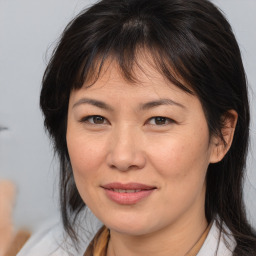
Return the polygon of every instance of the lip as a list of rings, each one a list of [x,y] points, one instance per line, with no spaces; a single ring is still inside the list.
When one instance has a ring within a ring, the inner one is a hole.
[[[131,205],[135,204],[148,197],[157,189],[155,186],[153,186],[137,183],[126,183],[126,184],[115,182],[116,183],[111,183],[101,186],[104,190],[108,198],[116,203],[123,205]]]

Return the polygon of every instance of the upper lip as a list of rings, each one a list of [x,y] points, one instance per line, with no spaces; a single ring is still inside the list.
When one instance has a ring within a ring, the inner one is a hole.
[[[117,182],[113,182],[115,183],[110,183],[100,186],[106,189],[114,189],[131,190],[147,190],[156,189],[156,187],[154,186],[144,184],[136,183],[127,183],[125,184]]]

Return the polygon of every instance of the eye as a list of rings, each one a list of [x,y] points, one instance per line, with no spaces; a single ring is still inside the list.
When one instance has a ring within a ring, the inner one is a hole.
[[[97,125],[107,124],[108,122],[104,117],[96,115],[92,115],[94,116],[88,116],[81,119],[80,121],[84,123],[84,122],[87,123]]]
[[[166,117],[158,116],[157,117],[153,117],[148,120],[148,123],[151,125],[155,125],[162,126],[160,125],[165,125],[175,122],[171,119]]]

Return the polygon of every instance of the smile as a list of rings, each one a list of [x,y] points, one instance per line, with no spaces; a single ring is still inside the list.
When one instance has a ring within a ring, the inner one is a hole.
[[[108,199],[115,202],[115,203],[123,205],[130,205],[135,204],[148,197],[152,194],[152,192],[156,190],[156,187],[137,183],[130,183],[126,184],[118,183],[110,183],[112,184],[107,184],[102,186]]]

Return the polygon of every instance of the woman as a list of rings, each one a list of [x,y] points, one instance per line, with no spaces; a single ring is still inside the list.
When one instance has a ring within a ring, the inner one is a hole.
[[[30,253],[41,255],[77,255],[131,256],[136,255],[216,255],[223,256],[228,255],[251,256],[256,254],[256,236],[246,219],[242,195],[242,183],[249,136],[249,110],[245,74],[238,45],[229,24],[218,9],[207,0],[102,0],[76,17],[66,28],[45,72],[40,101],[45,120],[45,125],[52,139],[60,160],[60,195],[63,226],[70,239],[63,244],[61,240],[53,241],[48,234],[34,240]],[[87,205],[104,224],[87,247],[81,240],[85,234],[82,214]]]

